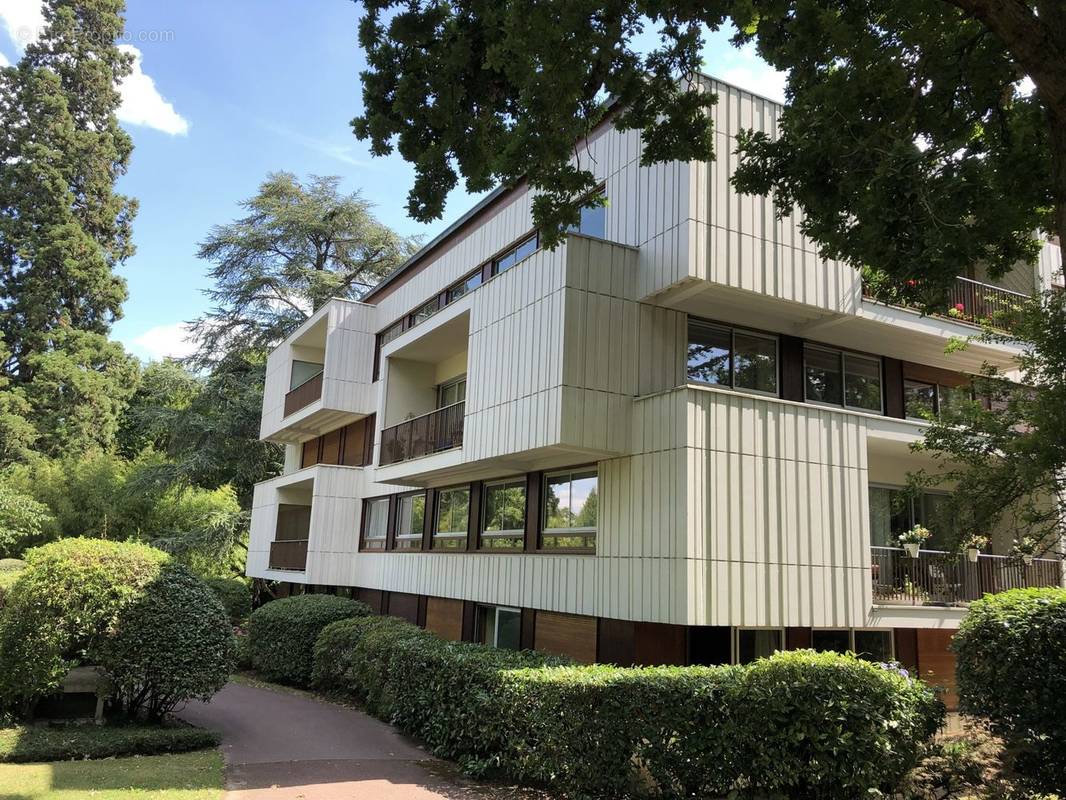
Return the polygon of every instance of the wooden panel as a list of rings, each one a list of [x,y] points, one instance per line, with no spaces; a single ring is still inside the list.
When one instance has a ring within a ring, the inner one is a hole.
[[[797,337],[782,335],[779,338],[779,345],[781,392],[782,399],[804,402],[804,388],[803,340]]]
[[[340,463],[341,437],[341,429],[336,429],[325,434],[321,437],[322,443],[320,463],[335,465]]]
[[[913,674],[917,674],[918,668],[917,645],[917,629],[909,628],[896,628],[894,632],[894,639],[895,659],[905,668]]]
[[[384,592],[380,590],[357,587],[355,591],[355,599],[367,604],[376,614],[383,614]]]
[[[970,376],[963,373],[910,362],[903,362],[902,366],[904,379],[936,383],[950,387],[956,387],[970,384],[972,380]]]
[[[388,595],[387,608],[388,606],[387,615],[400,618],[414,624],[418,624],[419,595],[409,594],[390,591]]]
[[[311,514],[311,506],[286,504],[279,504],[278,508],[277,525],[274,539],[278,541],[291,540],[305,540],[309,538],[309,533]]]
[[[303,443],[302,450],[301,467],[304,468],[318,463],[319,458],[320,438],[316,437]]]
[[[906,415],[904,400],[903,377],[903,362],[894,358],[882,357],[884,382],[885,415],[893,417],[904,419]]]
[[[434,633],[444,639],[454,641],[463,640],[463,600],[434,597],[429,597],[427,601],[425,625],[426,630]]]
[[[955,671],[956,663],[955,654],[948,649],[953,635],[952,630],[918,629],[916,635],[918,674],[926,683],[945,690],[941,697],[949,711],[957,710],[958,702]]]
[[[614,664],[620,666],[631,666],[635,661],[635,624],[631,621],[600,618],[598,626],[598,645],[597,662],[608,664]]]
[[[477,606],[473,601],[464,600],[462,611],[462,640],[471,642],[474,641],[476,636]]]
[[[635,626],[635,663],[642,666],[661,665],[684,665],[687,656],[686,631],[685,626],[644,622],[638,622]]]
[[[597,620],[593,617],[564,614],[542,611],[536,611],[534,649],[542,651],[567,656],[585,664],[595,662],[597,655]]]
[[[362,466],[368,463],[366,456],[367,445],[369,440],[372,448],[372,428],[374,416],[371,416],[345,426],[343,440],[343,450],[340,459],[340,463],[346,466]]]
[[[530,608],[522,608],[520,611],[520,645],[521,649],[528,650],[536,649],[535,625],[539,612]]]
[[[785,643],[785,649],[790,650],[807,649],[812,646],[812,632],[811,628],[805,627],[790,627],[786,628]]]

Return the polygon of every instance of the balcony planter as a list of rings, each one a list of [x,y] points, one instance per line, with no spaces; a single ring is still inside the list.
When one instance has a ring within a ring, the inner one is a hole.
[[[978,562],[980,553],[980,549],[976,547],[967,547],[967,556],[968,560],[972,563]]]
[[[905,552],[911,558],[917,558],[922,544],[918,542],[903,542],[902,545]]]
[[[922,545],[932,536],[931,532],[923,526],[919,525],[915,526],[899,535],[899,541],[908,556],[912,558],[917,558]]]
[[[975,534],[964,541],[963,545],[966,549],[968,560],[972,563],[977,563],[982,549],[988,547],[990,541],[989,537]]]

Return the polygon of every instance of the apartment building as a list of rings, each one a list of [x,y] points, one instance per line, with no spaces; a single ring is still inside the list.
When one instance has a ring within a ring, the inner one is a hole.
[[[774,132],[780,105],[707,78],[721,99],[714,108],[718,161],[640,166],[640,136],[601,125],[576,149],[600,180],[609,205],[584,212],[580,227],[552,252],[541,247],[531,223],[531,191],[523,184],[491,194],[358,302],[335,300],[320,309],[268,358],[261,436],[286,445],[285,473],[256,487],[247,574],[283,582],[284,591],[340,591],[451,638],[564,653],[583,661],[631,664],[743,662],[783,648],[851,649],[878,660],[898,659],[951,691],[954,667],[947,645],[969,601],[990,590],[1063,582],[1059,561],[1038,559],[1028,566],[1005,557],[1010,539],[1002,530],[976,562],[937,550],[947,532],[936,527],[938,494],[900,503],[906,473],[932,464],[910,449],[928,424],[923,417],[969,393],[969,377],[986,361],[1011,369],[1020,346],[978,342],[948,355],[947,342],[976,334],[974,322],[1063,277],[1060,248],[1046,244],[1037,268],[1021,267],[997,285],[961,275],[947,314],[926,316],[865,297],[860,275],[845,264],[823,261],[792,219],[777,220],[770,200],[732,191],[732,137],[743,127]],[[922,520],[935,530],[927,549],[911,559],[898,547],[897,533]]]

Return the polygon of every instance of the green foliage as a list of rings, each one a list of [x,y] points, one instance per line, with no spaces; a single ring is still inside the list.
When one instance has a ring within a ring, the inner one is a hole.
[[[26,562],[19,559],[12,559],[6,558],[0,560],[0,608],[2,608],[6,601],[6,597],[17,580],[21,572],[26,566]]]
[[[363,603],[332,595],[318,594],[305,594],[269,602],[254,611],[248,620],[248,653],[253,667],[266,679],[305,687],[312,679],[313,651],[317,637],[324,627],[341,619],[370,615],[371,609]]]
[[[246,670],[250,670],[252,666],[249,648],[248,644],[249,640],[247,633],[242,632],[234,633],[235,644],[236,650],[235,665],[237,669]]]
[[[208,700],[226,683],[236,659],[235,643],[223,605],[209,588],[183,565],[172,563],[164,566],[155,580],[146,586],[141,596],[120,611],[107,635],[90,653],[105,670],[112,688],[112,696],[128,717],[158,720],[190,699]]]
[[[29,546],[41,543],[54,533],[55,520],[47,507],[30,496],[15,491],[4,483],[0,483],[0,557],[7,559],[17,558]]]
[[[125,457],[132,459],[147,448],[159,452],[166,452],[171,444],[172,426],[175,420],[198,396],[202,390],[202,379],[172,359],[150,362],[144,369],[137,387],[130,400],[121,420],[117,438],[118,451]]]
[[[246,621],[251,612],[252,597],[250,584],[247,580],[238,578],[206,578],[204,582],[220,601],[232,625],[239,625]]]
[[[558,0],[534,4],[509,0],[494,3],[376,0],[361,3],[360,40],[369,67],[362,75],[363,113],[353,121],[354,132],[380,157],[397,150],[416,170],[407,211],[421,222],[441,217],[446,196],[462,176],[471,193],[527,179],[537,195],[533,202],[534,223],[550,247],[598,183],[580,141],[608,114],[600,100],[610,95],[616,128],[642,132],[642,163],[714,159],[715,137],[708,110],[719,98],[687,80],[703,67],[705,33],[733,24],[737,47],[754,41],[760,56],[787,75],[786,106],[773,135],[748,132],[718,146],[741,155],[732,183],[742,192],[771,195],[781,216],[803,207],[802,230],[820,245],[822,255],[883,270],[898,288],[917,277],[911,298],[930,303],[972,265],[983,262],[994,276],[1037,254],[1031,231],[1066,232],[1066,94],[1061,90],[1066,49],[1058,32],[1066,27],[1066,12],[1060,4],[1018,3],[1009,15],[996,0],[879,0],[858,4],[773,0],[601,4],[588,0]],[[1017,85],[1024,73],[1038,88],[1027,95]]]
[[[630,668],[567,665],[566,660],[535,653],[498,650],[471,643],[447,642],[397,619],[373,617],[343,621],[324,629],[315,650],[315,685],[362,701],[369,710],[426,742],[437,755],[460,760],[471,772],[498,770],[511,779],[543,785],[578,796],[617,798],[647,793],[649,780],[663,797],[849,797],[892,788],[917,761],[943,719],[943,708],[932,691],[893,668],[845,656],[806,651],[783,653],[744,667]]]
[[[1016,764],[1016,771],[1033,789],[1051,792],[1066,786],[1066,589],[1050,588],[1046,589],[1019,589],[986,596],[972,605],[952,643],[957,656],[957,676],[961,711],[989,720],[992,730],[1002,737]]]
[[[9,592],[0,619],[0,704],[8,708],[25,709],[33,700],[58,686],[69,667],[87,661],[115,625],[122,611],[142,597],[169,558],[165,553],[144,545],[72,537],[26,552],[27,566]]]
[[[67,725],[61,726],[30,726],[0,729],[0,762],[19,763],[110,758],[124,756],[187,752],[219,746],[220,736],[214,732],[182,724],[163,725],[125,724],[101,726]]]

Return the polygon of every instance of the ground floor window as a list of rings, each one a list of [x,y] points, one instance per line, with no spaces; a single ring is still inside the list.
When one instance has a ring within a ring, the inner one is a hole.
[[[499,606],[478,606],[478,641],[483,644],[502,649],[521,650],[521,613],[519,609]]]
[[[853,652],[859,657],[874,662],[888,662],[893,660],[893,636],[891,630],[843,629],[813,629],[811,643],[812,648],[819,651],[840,653]]]
[[[736,655],[736,663],[743,664],[749,663],[758,659],[768,657],[783,649],[783,630],[776,628],[771,629],[741,628],[736,631],[735,651]]]

